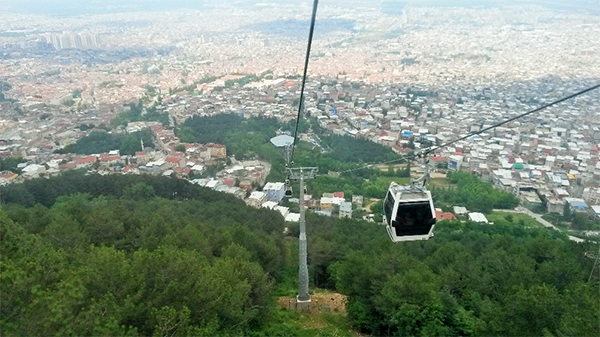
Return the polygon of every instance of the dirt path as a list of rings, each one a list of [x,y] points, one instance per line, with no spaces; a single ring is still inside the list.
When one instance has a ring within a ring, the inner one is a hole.
[[[363,209],[370,213],[371,212],[370,209],[371,205],[372,205],[380,201],[382,199],[371,199],[371,202],[367,205],[363,207]]]

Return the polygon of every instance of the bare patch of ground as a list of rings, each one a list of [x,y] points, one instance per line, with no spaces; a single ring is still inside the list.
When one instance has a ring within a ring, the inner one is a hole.
[[[346,308],[347,296],[337,293],[317,293],[312,295],[311,296],[311,313],[327,313],[345,315],[346,313]],[[295,310],[296,306],[296,297],[283,296],[278,298],[277,302],[279,306],[290,310]]]

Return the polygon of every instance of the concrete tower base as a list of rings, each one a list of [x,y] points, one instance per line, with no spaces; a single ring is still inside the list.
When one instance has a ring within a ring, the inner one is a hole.
[[[296,306],[296,311],[302,313],[310,313],[311,311],[311,301],[310,297],[308,300],[301,300],[298,298],[297,297]]]

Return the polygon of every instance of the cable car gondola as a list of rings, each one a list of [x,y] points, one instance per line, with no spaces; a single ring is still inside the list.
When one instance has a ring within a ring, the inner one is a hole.
[[[436,220],[434,207],[431,194],[425,187],[425,182],[429,175],[429,167],[426,163],[426,170],[424,175],[420,179],[411,181],[411,185],[401,186],[392,181],[384,201],[384,213],[387,231],[390,238],[393,242],[424,240],[433,237]]]

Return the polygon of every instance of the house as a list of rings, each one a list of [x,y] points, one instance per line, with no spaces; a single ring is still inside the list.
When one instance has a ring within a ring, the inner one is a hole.
[[[267,198],[267,197],[266,193],[258,191],[255,191],[251,193],[251,194],[247,199],[246,201],[247,205],[258,208],[264,203],[266,202]]]
[[[489,223],[487,219],[484,214],[478,212],[468,213],[469,220],[472,221],[482,223]]]
[[[269,200],[271,200],[279,202],[283,199],[285,190],[285,184],[280,182],[277,182],[273,183],[267,183],[264,187],[262,191],[266,193],[268,201]]]
[[[89,156],[79,156],[75,157],[75,163],[77,167],[90,167],[97,162],[98,158],[95,156],[91,155]]]
[[[329,197],[322,197],[320,201],[320,210],[323,211],[327,212],[331,212],[331,211],[333,207],[333,198]]]
[[[201,172],[204,170],[204,166],[202,165],[197,164],[193,165],[191,169],[192,171]]]
[[[240,181],[239,186],[241,188],[246,191],[248,191],[252,189],[252,180],[248,179],[244,179]]]
[[[436,209],[435,211],[436,219],[437,221],[446,220],[457,220],[456,216],[453,213],[449,212],[444,212],[441,210]]]
[[[357,209],[358,208],[362,208],[363,202],[363,196],[361,195],[353,195],[352,198],[352,203],[356,204]]]
[[[170,156],[172,157],[167,157],[165,161],[170,168],[181,167],[185,166],[185,158],[181,157],[182,158]]]
[[[226,146],[221,144],[209,143],[205,145],[205,148],[209,150],[211,155],[211,158],[225,158],[226,156]]]
[[[205,186],[206,187],[214,190],[219,183],[219,181],[217,180],[211,180],[207,182]]]
[[[17,178],[18,176],[19,175],[10,171],[1,171],[0,173],[0,177],[6,179],[7,181],[11,181]]]
[[[285,217],[285,221],[288,222],[299,222],[300,216],[300,214],[298,213],[290,213]]]
[[[564,210],[564,204],[563,200],[556,198],[548,198],[547,201],[547,205],[548,213],[557,213],[561,215],[562,217]]]
[[[333,197],[338,198],[344,198],[344,192],[334,192],[333,195]]]
[[[542,207],[542,201],[535,191],[521,191],[520,194],[520,198],[524,206],[529,209]]]
[[[99,159],[100,162],[102,163],[109,164],[113,164],[117,163],[121,161],[121,156],[117,154],[115,155],[111,154],[107,154],[103,153],[105,154],[100,154]]]
[[[454,214],[463,215],[468,214],[468,212],[466,208],[461,206],[453,206]]]
[[[191,169],[186,167],[176,167],[175,169],[174,167],[174,172],[179,175],[181,175],[188,176],[191,171]]]
[[[379,136],[380,143],[381,145],[389,147],[395,145],[396,141],[397,140],[393,137],[389,136],[381,136],[380,138]]]
[[[290,213],[288,207],[280,206],[276,206],[272,209],[278,211],[279,211],[284,218]]]
[[[599,218],[600,220],[600,205],[593,205],[595,206],[591,206],[592,214],[593,217],[598,220]]]
[[[44,165],[31,164],[22,169],[22,172],[23,176],[30,178],[35,178],[39,177],[39,175],[46,172],[46,169]]]
[[[264,208],[273,209],[275,209],[273,208],[277,206],[277,203],[273,201],[267,201],[263,203],[261,207]]]
[[[351,218],[352,216],[352,202],[342,202],[340,205],[339,214],[339,218]]]
[[[140,151],[141,152],[136,152],[135,156],[137,161],[137,164],[146,164],[149,160],[148,156],[147,156],[146,152]]]
[[[571,210],[576,211],[584,211],[588,209],[588,205],[587,204],[583,199],[577,198],[565,197],[563,200],[567,203],[568,203]]]

